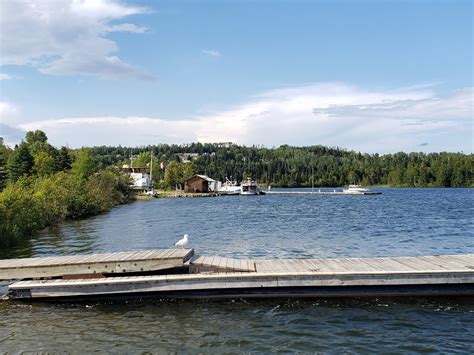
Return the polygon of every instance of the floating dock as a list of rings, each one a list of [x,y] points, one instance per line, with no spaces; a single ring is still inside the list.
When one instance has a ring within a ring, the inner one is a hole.
[[[154,272],[176,268],[181,268],[194,254],[193,249],[163,249],[161,250],[149,250],[83,255],[60,256],[14,259],[0,260],[0,280],[14,280],[48,278],[68,278],[95,277],[115,274],[128,273],[135,273]]]
[[[272,195],[347,195],[352,196],[357,195],[361,196],[368,195],[380,195],[383,193],[381,192],[374,191],[358,192],[347,192],[334,190],[332,191],[320,191],[322,190],[314,191],[273,191],[269,190],[271,191],[265,191],[265,194]]]
[[[325,297],[396,296],[474,296],[474,254],[433,256],[370,258],[261,260],[237,259],[214,256],[194,256],[193,249],[169,249],[79,256],[0,260],[0,280],[23,279],[9,285],[6,298],[17,300],[43,300],[58,301],[149,297],[162,298],[192,297],[197,298],[256,297]]]

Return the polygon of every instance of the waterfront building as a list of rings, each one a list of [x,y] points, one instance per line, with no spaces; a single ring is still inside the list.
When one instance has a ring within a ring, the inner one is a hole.
[[[187,193],[191,192],[192,193],[196,192],[201,193],[215,192],[219,191],[221,186],[221,182],[213,179],[205,175],[194,175],[194,176],[184,181],[183,186],[184,184],[184,192]]]
[[[129,173],[132,180],[132,189],[138,192],[145,192],[149,191],[153,188],[151,178],[149,173],[148,168],[138,167],[131,167],[127,165],[123,165],[123,170]]]

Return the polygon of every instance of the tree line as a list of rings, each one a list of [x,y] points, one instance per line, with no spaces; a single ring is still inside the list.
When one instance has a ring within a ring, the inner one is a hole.
[[[208,144],[195,143],[186,145],[172,145],[164,144],[130,148],[126,147],[111,147],[103,146],[90,148],[90,152],[102,167],[129,161],[130,157],[145,153],[152,153],[156,160],[154,172],[155,180],[164,183],[166,170],[159,169],[160,161],[168,164],[173,161],[180,162],[178,154],[198,153],[199,157],[192,161],[194,172],[207,175],[215,179],[224,181],[226,177],[240,182],[248,177],[258,180],[262,184],[280,187],[300,187],[319,186],[324,187],[341,186],[349,184],[376,185],[384,185],[400,187],[467,187],[474,186],[473,177],[473,154],[453,153],[444,152],[438,153],[406,153],[402,152],[384,155],[363,153],[336,148],[320,146],[297,147],[285,145],[275,148],[268,148],[255,146],[249,147],[232,144]]]

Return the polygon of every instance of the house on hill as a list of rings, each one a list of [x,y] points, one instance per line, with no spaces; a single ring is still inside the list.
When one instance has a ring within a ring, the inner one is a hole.
[[[181,163],[189,163],[199,157],[199,154],[197,153],[178,153],[177,155]]]
[[[194,176],[184,181],[184,193],[201,193],[216,192],[219,190],[221,183],[205,175],[194,175]]]

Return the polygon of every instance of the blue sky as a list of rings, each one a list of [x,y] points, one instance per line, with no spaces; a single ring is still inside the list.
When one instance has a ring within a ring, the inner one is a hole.
[[[100,0],[31,1],[1,2],[0,134],[11,144],[18,142],[25,130],[43,129],[55,145],[85,146],[105,144],[137,145],[199,141],[231,141],[243,144],[263,144],[267,146],[321,144],[371,152],[418,151],[473,151],[472,123],[473,109],[472,1],[130,1]]]

